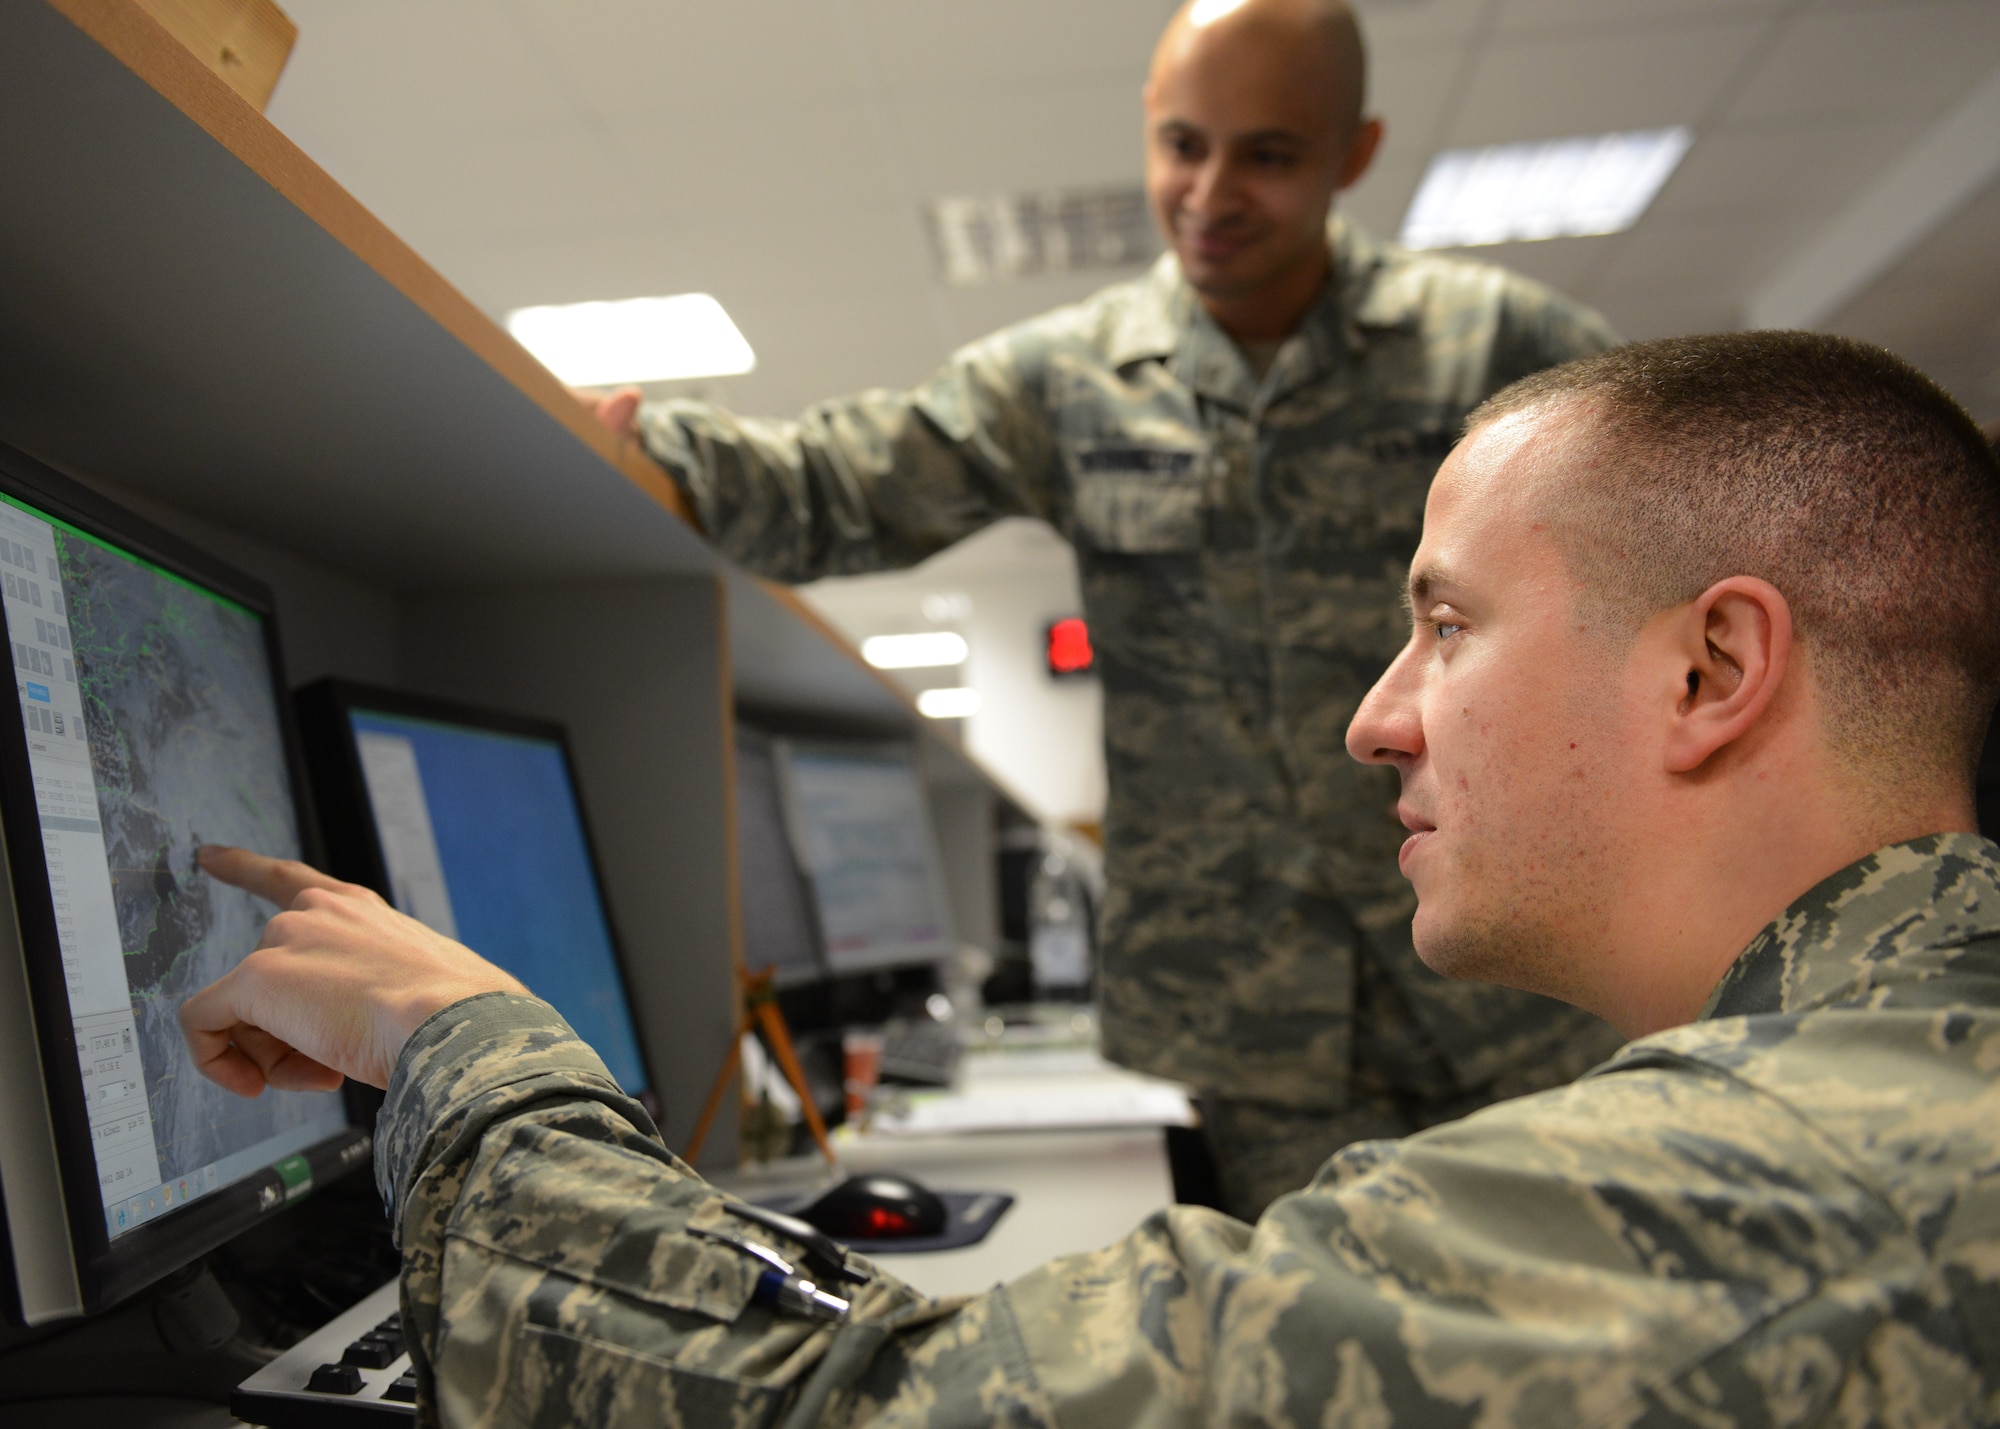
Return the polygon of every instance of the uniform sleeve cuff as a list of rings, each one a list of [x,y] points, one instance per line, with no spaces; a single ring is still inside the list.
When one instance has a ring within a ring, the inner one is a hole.
[[[643,403],[636,417],[636,428],[642,445],[648,454],[669,476],[695,514],[704,532],[713,530],[716,517],[708,482],[702,479],[703,467],[684,427],[674,419],[675,402],[671,400]]]
[[[521,1102],[549,1095],[566,1095],[607,1102],[648,1135],[658,1135],[646,1111],[622,1092],[602,1062],[547,1002],[520,994],[494,992],[463,999],[430,1016],[408,1040],[399,1056],[377,1124],[376,1181],[395,1225],[399,1223],[398,1209],[415,1177],[464,1138],[476,1138],[489,1122]]]

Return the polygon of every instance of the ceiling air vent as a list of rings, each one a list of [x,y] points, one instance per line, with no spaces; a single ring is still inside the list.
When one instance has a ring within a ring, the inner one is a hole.
[[[1161,249],[1141,187],[1052,190],[1009,196],[935,199],[925,216],[942,278],[953,286],[968,286],[1043,273],[1138,266],[1151,260]]]

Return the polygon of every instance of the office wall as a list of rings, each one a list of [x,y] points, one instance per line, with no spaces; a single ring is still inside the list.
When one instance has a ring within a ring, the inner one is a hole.
[[[1094,677],[1059,681],[1047,675],[1043,654],[1044,630],[1055,619],[1082,613],[1081,598],[1073,553],[1057,534],[1038,521],[1004,521],[910,571],[821,581],[802,589],[806,598],[856,643],[871,635],[943,628],[964,634],[971,651],[962,670],[893,672],[916,689],[962,680],[981,692],[981,712],[959,723],[968,749],[1040,817],[1063,822],[1101,820],[1105,792],[1101,689]]]

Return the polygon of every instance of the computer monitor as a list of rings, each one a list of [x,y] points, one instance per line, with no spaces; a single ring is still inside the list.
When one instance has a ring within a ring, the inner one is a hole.
[[[596,1051],[623,1089],[653,1106],[653,1093],[562,725],[334,679],[304,688],[296,697],[307,760],[334,875],[374,888],[403,912],[470,947],[519,978],[557,1010]]]
[[[791,987],[817,980],[824,973],[813,912],[789,829],[775,747],[771,737],[739,722],[735,742],[736,836],[744,960],[750,971],[772,970],[777,987]]]
[[[0,815],[12,916],[0,912],[0,1200],[5,1200],[8,1316],[31,1325],[102,1309],[200,1255],[339,1172],[366,1163],[368,1144],[341,1093],[268,1092],[252,1101],[228,1093],[194,1069],[177,1020],[180,1002],[237,964],[254,947],[273,908],[205,876],[195,862],[200,844],[232,843],[277,856],[311,858],[317,851],[301,818],[297,756],[266,589],[22,455],[0,447],[0,600],[18,696],[14,714],[0,716]]]
[[[936,961],[954,954],[956,944],[938,847],[914,750],[904,744],[788,739],[778,743],[779,765],[794,841],[809,883],[826,966],[837,975]]]

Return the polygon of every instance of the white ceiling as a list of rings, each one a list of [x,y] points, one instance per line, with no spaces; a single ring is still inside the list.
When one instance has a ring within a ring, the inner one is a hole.
[[[715,293],[759,354],[754,374],[694,385],[748,411],[786,411],[843,390],[917,380],[958,343],[1091,290],[1119,273],[1068,274],[955,290],[937,280],[919,215],[929,198],[1139,180],[1138,85],[1169,0],[280,0],[301,28],[271,119],[483,308],[688,291]],[[1393,235],[1428,157],[1438,148],[1686,122],[1698,140],[1651,210],[1630,233],[1478,250],[1598,305],[1628,337],[1737,326],[1749,299],[2000,68],[2000,2],[1974,0],[1362,0],[1373,60],[1372,100],[1390,133],[1378,167],[1345,202],[1375,232]],[[1825,325],[1893,345],[1943,379],[1985,421],[2000,412],[2000,182],[1943,219]]]

